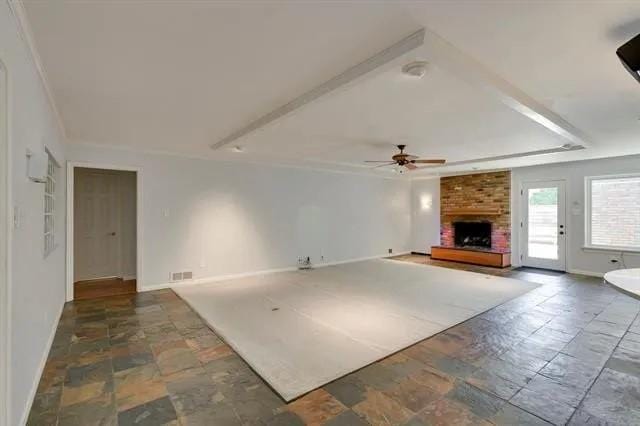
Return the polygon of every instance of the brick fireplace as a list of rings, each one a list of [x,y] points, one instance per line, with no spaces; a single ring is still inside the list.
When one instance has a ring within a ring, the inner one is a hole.
[[[510,215],[510,203],[511,177],[509,171],[444,177],[440,179],[441,201],[441,245],[447,247],[454,247],[454,222],[491,222],[491,249],[498,251],[510,251],[511,228]]]

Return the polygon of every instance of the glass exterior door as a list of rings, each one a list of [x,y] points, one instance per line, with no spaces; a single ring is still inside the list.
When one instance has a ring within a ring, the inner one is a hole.
[[[550,181],[546,182],[539,182],[525,183],[522,190],[523,216],[521,224],[523,232],[522,254],[523,252],[522,264],[526,266],[565,271],[566,267],[565,254],[566,227],[565,222],[565,188],[564,181]]]

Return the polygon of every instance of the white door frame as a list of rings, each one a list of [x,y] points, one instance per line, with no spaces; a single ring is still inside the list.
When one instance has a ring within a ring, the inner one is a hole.
[[[67,260],[66,271],[66,301],[72,301],[74,294],[74,200],[74,171],[76,167],[123,171],[130,171],[136,173],[136,291],[140,292],[142,287],[143,279],[142,247],[143,235],[142,194],[143,169],[140,167],[111,165],[105,164],[86,162],[78,162],[68,161],[67,166],[67,248],[66,258]]]
[[[533,185],[551,182],[561,182],[563,189],[563,199],[561,200],[564,204],[564,217],[561,222],[564,226],[564,242],[563,246],[564,252],[562,255],[564,258],[564,271],[569,271],[569,260],[567,255],[568,249],[568,241],[567,239],[570,231],[567,221],[567,199],[568,195],[567,180],[562,178],[550,178],[548,179],[540,179],[521,181],[520,183],[519,218],[520,225],[518,234],[519,238],[519,262],[521,266],[526,266],[523,264],[525,256],[527,240],[526,242],[524,224],[528,210],[527,201],[524,196],[524,190],[527,185]]]
[[[11,186],[11,152],[9,132],[9,97],[9,75],[8,70],[0,58],[0,102],[2,106],[0,110],[6,113],[0,115],[0,240],[4,242],[0,248],[0,426],[9,426],[11,417],[11,405],[10,401],[11,375],[10,366],[11,352],[10,348],[11,340],[11,305],[10,301],[11,293],[11,258],[12,220],[11,207],[12,203]]]

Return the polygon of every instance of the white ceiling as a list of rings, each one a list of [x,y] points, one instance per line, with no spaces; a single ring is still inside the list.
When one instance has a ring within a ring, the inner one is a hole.
[[[236,158],[277,163],[361,168],[364,159],[385,159],[393,153],[395,143],[407,143],[409,152],[428,157],[443,157],[452,162],[558,147],[567,141],[503,103],[459,73],[453,73],[424,50],[416,50],[254,132],[215,152],[208,146],[423,27],[440,35],[457,49],[568,122],[586,136],[589,146],[586,150],[441,168],[442,172],[513,166],[640,153],[640,86],[624,70],[614,54],[617,47],[640,31],[640,2],[486,2],[288,2],[261,3],[181,2],[42,1],[24,0],[34,40],[70,141],[103,144],[213,158]],[[411,81],[399,72],[402,65],[413,58],[431,62],[425,78]],[[231,153],[229,147],[240,144],[246,149],[242,154]]]

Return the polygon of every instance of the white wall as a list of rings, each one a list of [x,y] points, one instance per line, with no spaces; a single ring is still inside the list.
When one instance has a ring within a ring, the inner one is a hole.
[[[137,239],[136,232],[136,174],[133,172],[119,171],[119,189],[121,198],[120,225],[120,238],[121,276],[127,279],[136,278],[136,243]]]
[[[168,283],[171,272],[194,271],[194,278],[215,277],[296,266],[299,256],[310,256],[313,263],[332,262],[386,254],[389,247],[395,252],[409,251],[410,221],[410,181],[352,174],[240,163],[210,161],[76,144],[68,144],[67,153],[70,160],[111,165],[141,167],[143,201],[140,207],[143,216],[142,245],[142,270],[138,274],[144,289]]]
[[[430,179],[416,179],[412,181],[411,186],[412,225],[411,234],[411,251],[430,254],[432,245],[440,245],[440,178],[432,178]]]
[[[585,198],[585,177],[640,172],[640,156],[628,156],[608,159],[563,163],[544,166],[538,166],[513,169],[512,174],[512,247],[513,253],[512,260],[518,263],[520,254],[519,221],[521,207],[520,202],[520,190],[522,182],[541,180],[566,180],[567,192],[567,269],[571,272],[599,275],[621,266],[612,265],[608,259],[613,255],[619,258],[619,253],[611,252],[584,250],[585,238],[585,216],[584,212]],[[640,254],[625,254],[624,259],[627,267],[640,267]],[[572,214],[573,203],[578,203],[579,211]]]
[[[65,161],[60,135],[38,74],[25,43],[21,39],[16,22],[6,2],[0,2],[0,58],[7,67],[9,80],[9,129],[11,180],[12,198],[9,205],[16,208],[19,214],[19,226],[12,229],[10,301],[11,314],[10,393],[10,425],[21,424],[29,408],[40,374],[40,369],[47,354],[50,340],[55,329],[64,300],[65,271],[64,222],[65,212],[64,173],[59,173],[57,212],[56,220],[58,248],[47,257],[43,257],[43,223],[44,185],[33,183],[27,179],[27,162],[25,154],[27,149],[42,152],[45,144],[61,164]]]

